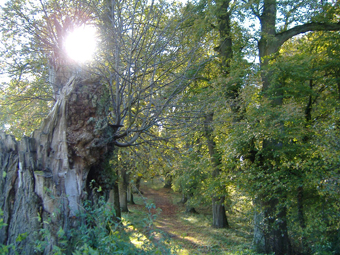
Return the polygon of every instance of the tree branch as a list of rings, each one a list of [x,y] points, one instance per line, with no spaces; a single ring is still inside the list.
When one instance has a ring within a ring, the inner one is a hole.
[[[278,33],[275,37],[276,37],[278,45],[277,46],[279,47],[285,42],[294,36],[303,33],[311,31],[339,31],[340,29],[340,22],[336,23],[330,23],[310,22],[312,23],[307,23],[302,25],[296,26],[290,29],[283,32]]]
[[[128,147],[134,145],[134,142],[139,138],[140,134],[140,132],[136,132],[138,133],[135,133],[134,137],[131,138],[130,141],[126,142],[120,142],[115,139],[113,142],[113,144],[117,146],[118,147]]]

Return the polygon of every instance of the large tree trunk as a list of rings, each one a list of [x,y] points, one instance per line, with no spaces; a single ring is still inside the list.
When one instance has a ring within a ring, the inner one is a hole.
[[[218,228],[228,228],[229,226],[226,215],[225,204],[224,206],[225,197],[223,196],[219,197],[213,197],[212,200],[213,219],[213,227]]]
[[[188,203],[188,200],[193,197],[193,193],[189,193],[188,195],[184,194],[182,194],[182,198],[180,202],[177,204],[182,204],[186,206],[185,213],[198,213],[194,207]]]
[[[261,198],[256,199],[255,204],[254,229],[254,244],[258,252],[267,254],[271,253],[280,254],[278,255],[292,254],[292,251],[288,234],[287,221],[287,210],[284,204],[285,198],[272,197],[268,201],[267,198]]]
[[[279,192],[275,192],[275,194],[258,194],[257,203],[257,208],[261,208],[262,212],[257,212],[255,219],[259,222],[255,222],[254,239],[258,252],[273,253],[280,255],[287,254],[291,254],[291,250],[286,220],[286,209],[284,206],[285,199]],[[264,95],[270,99],[273,106],[282,106],[283,103],[282,90],[276,87],[275,95],[268,94],[272,85],[271,81],[272,77],[272,71],[268,68],[271,59],[275,58],[282,43],[275,38],[276,34],[276,0],[265,0],[262,14],[259,18],[261,23],[261,38],[258,44],[261,67],[262,89]],[[281,141],[263,140],[263,149],[270,147],[280,149],[282,146]],[[267,171],[274,171],[276,170],[270,169]],[[282,126],[282,133],[283,131],[283,124]]]
[[[210,159],[214,168],[212,172],[212,178],[217,179],[220,174],[220,166],[221,164],[217,149],[216,148],[216,144],[213,139],[213,134],[212,136],[213,130],[212,126],[213,118],[213,113],[206,115],[204,125],[205,130],[205,134],[207,141]],[[225,207],[224,202],[225,204],[225,196],[212,196],[212,204],[213,222],[212,226],[215,228],[228,228],[229,226],[226,214]],[[219,187],[225,194],[225,187]]]
[[[34,254],[33,249],[35,237],[32,233],[46,227],[51,234],[51,240],[47,240],[49,244],[44,253],[48,253],[57,242],[57,231],[61,227],[66,231],[77,226],[77,213],[82,210],[82,202],[88,198],[88,186],[92,178],[107,194],[110,187],[110,172],[104,164],[112,149],[110,144],[114,130],[107,123],[107,107],[108,94],[105,88],[99,81],[91,80],[81,80],[73,76],[67,84],[63,87],[51,112],[43,122],[41,128],[33,133],[32,138],[24,137],[19,143],[12,137],[1,133],[0,138],[0,169],[1,173],[0,186],[1,190],[0,205],[4,213],[4,221],[8,226],[0,230],[0,242],[4,244],[15,243],[15,240],[20,233],[28,233],[27,239],[15,245],[22,249],[22,254]],[[52,222],[48,225],[42,225],[37,219],[39,214],[42,221],[49,217]]]
[[[264,219],[264,211],[261,206],[261,202],[259,198],[257,198],[253,201],[254,209],[255,207],[254,220],[254,235],[253,242],[254,246],[259,253],[265,253],[265,249],[266,245],[265,240],[265,231],[264,226],[265,228]]]
[[[216,1],[217,8],[216,12],[217,20],[217,27],[219,34],[219,46],[215,48],[219,55],[222,76],[228,77],[230,73],[230,66],[233,55],[232,45],[233,45],[231,29],[231,19],[230,0],[220,0]],[[213,135],[213,119],[214,111],[206,115],[204,124],[205,134],[207,142],[211,161],[213,165],[212,178],[215,179],[219,178],[221,161],[218,155]],[[229,226],[226,214],[225,205],[225,196],[214,196],[212,199],[213,227],[218,228],[228,228]],[[231,87],[226,90],[226,93],[227,100],[237,98],[237,87]],[[223,189],[225,193],[225,187],[219,187]]]
[[[23,254],[34,254],[34,231],[38,230],[41,226],[37,216],[42,215],[43,209],[43,200],[35,192],[35,187],[34,174],[36,155],[36,144],[33,138],[24,137],[19,144],[13,137],[0,132],[0,203],[1,209],[4,213],[3,218],[3,222],[8,225],[0,230],[0,244],[15,244],[18,250],[20,249]],[[26,239],[18,243],[16,240],[17,236],[23,233],[29,234]],[[9,254],[13,254],[12,250]]]
[[[268,221],[267,226],[268,228],[265,235],[266,253],[270,253],[274,252],[276,254],[280,255],[291,254],[291,248],[290,241],[288,236],[287,221],[287,211],[286,207],[284,203],[286,199],[282,197],[280,198],[273,197],[267,202],[265,206],[265,221]]]

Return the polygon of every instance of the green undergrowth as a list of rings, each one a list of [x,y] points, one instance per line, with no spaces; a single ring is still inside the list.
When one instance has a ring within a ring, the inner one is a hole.
[[[186,214],[184,206],[178,203],[181,198],[179,194],[168,189],[162,190],[164,183],[158,179],[142,183],[142,189],[154,189],[167,194],[170,202],[176,205],[177,213],[171,216],[162,214],[160,208],[156,208],[154,202],[141,194],[135,194],[134,199],[136,204],[129,207],[130,212],[122,215],[122,224],[118,224],[114,221],[113,210],[102,199],[95,208],[89,203],[85,203],[83,212],[78,216],[81,222],[80,227],[73,231],[66,232],[60,228],[58,232],[58,245],[52,247],[51,254],[72,254],[76,255],[85,254],[162,254],[184,254],[224,254],[228,255],[255,254],[251,247],[252,235],[249,220],[249,215],[240,213],[238,206],[246,207],[244,200],[240,198],[240,202],[233,204],[228,212],[229,229],[216,229],[211,227],[212,217],[209,205],[202,205],[195,207],[199,214]],[[48,245],[51,238],[51,232],[46,228],[37,233],[35,247],[37,254],[44,251]],[[12,247],[2,245],[0,249],[1,254]],[[46,220],[45,225],[49,225],[49,220]]]
[[[78,216],[81,222],[80,226],[73,231],[66,233],[61,229],[58,232],[58,246],[54,246],[51,254],[57,255],[62,254],[71,254],[75,255],[88,254],[94,255],[127,254],[173,254],[172,248],[168,245],[168,241],[165,239],[155,241],[158,234],[157,230],[152,226],[156,216],[151,209],[156,207],[151,203],[143,205],[145,210],[140,212],[138,222],[131,222],[126,220],[123,215],[121,223],[115,222],[114,211],[102,198],[94,208],[89,202],[84,205],[85,211]],[[41,238],[36,244],[37,253],[43,251],[49,241],[50,235],[48,230],[44,229],[39,232]]]
[[[160,231],[154,227],[154,221],[159,211],[155,210],[155,205],[144,200],[138,201],[144,204],[140,206],[144,209],[134,213],[134,220],[132,221],[123,215],[121,223],[115,222],[114,213],[113,209],[101,198],[98,205],[94,206],[89,202],[84,203],[84,211],[77,216],[79,220],[79,227],[66,231],[61,228],[57,231],[56,244],[51,247],[52,232],[49,226],[52,226],[52,218],[45,219],[42,223],[46,227],[34,233],[35,237],[34,249],[36,254],[45,254],[62,255],[66,254],[79,255],[87,254],[91,255],[132,254],[165,254],[177,254],[176,249],[170,245],[169,239]],[[17,254],[15,244],[6,245],[0,243],[0,255],[8,254],[10,250]],[[3,222],[1,209],[0,212],[0,228],[7,226]],[[17,238],[17,242],[22,241],[23,235],[21,235]]]

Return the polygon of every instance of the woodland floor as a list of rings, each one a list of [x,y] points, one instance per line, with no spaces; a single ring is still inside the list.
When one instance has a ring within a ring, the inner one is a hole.
[[[170,189],[163,188],[164,183],[157,181],[150,183],[143,183],[141,189],[143,193],[142,197],[135,196],[136,205],[129,205],[129,209],[132,213],[130,215],[141,210],[148,211],[145,205],[145,201],[154,204],[156,208],[149,208],[149,215],[153,215],[155,218],[153,225],[158,233],[155,237],[154,241],[166,240],[172,247],[176,247],[174,254],[253,254],[251,250],[251,239],[252,241],[251,227],[244,216],[233,213],[228,216],[230,227],[229,229],[216,229],[211,227],[212,218],[209,206],[195,208],[199,214],[185,214],[185,206],[179,204],[180,198],[180,194],[174,192]]]

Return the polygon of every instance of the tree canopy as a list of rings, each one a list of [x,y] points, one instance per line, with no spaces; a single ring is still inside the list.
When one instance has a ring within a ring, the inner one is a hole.
[[[113,145],[123,148],[118,151],[115,169],[123,169],[131,176],[149,178],[159,175],[170,176],[174,190],[182,193],[185,201],[191,208],[200,203],[212,203],[215,227],[228,227],[228,211],[234,201],[230,194],[236,191],[252,200],[255,249],[259,252],[271,254],[338,254],[340,241],[339,218],[339,163],[340,36],[339,3],[331,1],[229,0],[204,0],[183,4],[165,1],[128,0],[108,1],[36,1],[10,0],[2,9],[0,32],[3,40],[0,54],[2,71],[8,75],[10,81],[2,81],[0,93],[0,128],[18,137],[29,134],[38,127],[53,106],[67,80],[73,75],[96,79],[108,89],[108,124],[113,130]],[[98,49],[92,61],[81,65],[71,60],[64,52],[64,38],[75,27],[89,24],[98,29]]]

